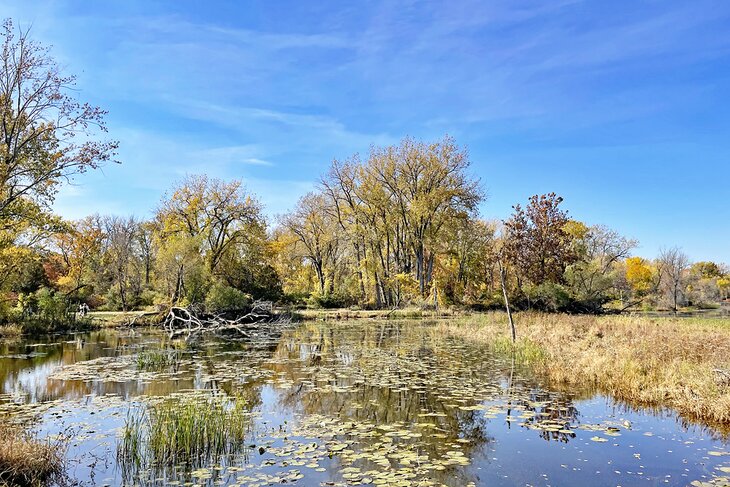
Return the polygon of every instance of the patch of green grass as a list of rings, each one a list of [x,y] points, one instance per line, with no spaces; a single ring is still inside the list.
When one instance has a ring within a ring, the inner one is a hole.
[[[154,349],[152,350],[145,350],[139,353],[136,358],[136,362],[138,369],[145,370],[156,370],[179,365],[181,357],[180,351],[174,350],[160,350]]]
[[[250,411],[247,401],[239,397],[224,397],[192,395],[168,399],[138,411],[129,412],[117,451],[118,460],[124,470],[157,467],[169,467],[182,464],[194,467],[217,461],[220,457],[241,452],[245,447],[245,441],[250,425]]]

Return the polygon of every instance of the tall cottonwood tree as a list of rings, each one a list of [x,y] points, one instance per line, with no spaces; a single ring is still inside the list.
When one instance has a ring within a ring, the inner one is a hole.
[[[317,271],[320,290],[324,285],[326,254],[337,255],[330,267],[350,276],[338,280],[342,283],[355,284],[354,294],[378,307],[398,305],[406,297],[422,300],[432,293],[434,273],[438,266],[446,267],[438,258],[453,253],[447,242],[454,226],[466,223],[476,215],[476,207],[483,197],[479,181],[468,174],[470,162],[465,150],[457,146],[453,139],[446,137],[438,142],[426,143],[407,138],[396,145],[381,148],[373,147],[365,161],[355,156],[343,162],[336,160],[321,181],[319,191],[303,200],[292,213],[282,219],[283,226],[299,234],[298,245],[309,249],[307,257]],[[317,222],[309,226],[307,238],[302,237],[303,221]],[[337,252],[324,252],[335,241]],[[317,210],[311,211],[315,201]]]
[[[467,152],[458,146],[452,138],[446,137],[440,141],[431,143],[419,142],[409,138],[404,139],[399,145],[372,151],[367,169],[373,172],[375,180],[385,188],[388,199],[394,203],[393,207],[398,218],[395,223],[402,234],[402,238],[410,248],[415,262],[415,273],[421,295],[426,294],[433,272],[434,247],[445,223],[459,219],[464,220],[475,214],[477,206],[483,197],[479,182],[467,173],[470,163]]]
[[[266,225],[260,204],[256,198],[245,190],[241,181],[235,180],[227,182],[202,175],[191,175],[183,179],[163,198],[155,218],[155,240],[158,250],[157,258],[161,260],[159,268],[164,270],[161,276],[173,301],[178,301],[186,292],[198,297],[209,282],[208,276],[232,283],[237,281],[237,264],[245,260],[249,271],[255,273],[268,272],[266,259],[251,260],[250,255],[264,255],[259,252],[261,247],[266,245]]]

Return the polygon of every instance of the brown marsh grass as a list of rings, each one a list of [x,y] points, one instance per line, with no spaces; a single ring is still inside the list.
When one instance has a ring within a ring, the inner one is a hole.
[[[64,449],[63,445],[40,440],[18,425],[6,422],[8,418],[0,418],[0,485],[38,486],[61,480],[64,472],[63,463]]]
[[[303,309],[295,311],[297,318],[304,321],[360,320],[367,319],[390,319],[397,320],[430,318],[434,319],[443,318],[450,318],[465,313],[455,308],[442,308],[438,310],[430,309],[425,309],[413,306],[400,309],[389,309],[373,310],[340,308],[330,309]]]
[[[519,359],[528,364],[555,385],[592,386],[620,401],[643,406],[670,407],[686,418],[730,426],[730,319],[658,318],[627,316],[585,316],[533,313],[521,313],[516,316],[518,342],[514,348]],[[506,314],[495,312],[448,320],[439,324],[438,331],[503,348],[511,348]]]

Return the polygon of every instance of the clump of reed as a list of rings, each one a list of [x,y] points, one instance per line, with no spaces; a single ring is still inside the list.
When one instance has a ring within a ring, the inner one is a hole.
[[[181,358],[181,353],[176,350],[166,350],[152,349],[142,351],[137,355],[136,360],[137,367],[142,370],[156,370],[179,365]]]
[[[169,467],[183,464],[193,467],[216,461],[223,456],[233,455],[242,451],[245,445],[245,439],[250,427],[250,409],[245,400],[239,397],[221,397],[196,394],[174,397],[129,413],[118,445],[117,454],[118,460],[124,469],[135,469],[151,467]]]
[[[506,315],[499,313],[489,313],[460,318],[441,323],[437,330],[509,351],[511,346],[515,354],[554,384],[590,386],[627,403],[643,406],[671,407],[687,418],[730,426],[730,382],[724,376],[730,369],[730,320],[709,318],[665,318],[630,316],[583,316],[526,312],[516,316],[518,342],[513,346],[508,338],[509,330]]]
[[[62,481],[64,474],[64,456],[65,446],[62,441],[54,442],[40,440],[32,433],[18,425],[8,422],[6,418],[0,418],[0,471],[0,485],[36,486],[49,484]]]

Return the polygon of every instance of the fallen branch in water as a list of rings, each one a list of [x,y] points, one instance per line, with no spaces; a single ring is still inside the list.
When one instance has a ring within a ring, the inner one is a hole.
[[[228,339],[262,339],[270,338],[280,333],[283,328],[291,324],[291,318],[287,315],[278,315],[274,313],[270,302],[255,302],[250,309],[236,317],[231,319],[232,312],[228,312],[216,314],[207,314],[196,306],[182,307],[171,307],[161,325],[171,338],[185,337],[187,342],[205,333],[214,335]]]

